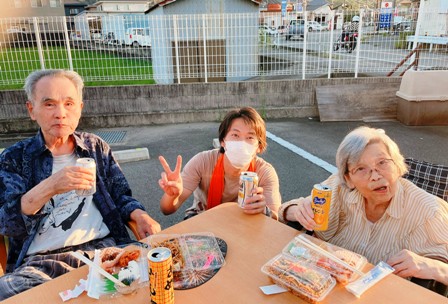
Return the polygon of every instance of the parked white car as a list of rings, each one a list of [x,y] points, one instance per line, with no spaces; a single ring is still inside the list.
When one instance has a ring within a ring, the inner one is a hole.
[[[74,41],[77,40],[81,40],[81,33],[79,32],[71,32],[70,35],[70,39]]]
[[[323,29],[322,25],[319,23],[315,21],[308,21],[307,27],[309,32],[314,31],[322,31]]]
[[[151,45],[150,30],[149,28],[129,28],[126,30],[125,37],[123,43],[124,44],[128,46],[138,47],[142,46],[146,47],[150,47]]]
[[[287,33],[288,31],[288,27],[285,25],[280,25],[279,27],[278,25],[277,32],[280,34],[278,35],[283,35]]]
[[[91,30],[90,32],[90,36],[92,40],[100,40],[102,39],[102,35],[101,30]]]
[[[7,29],[7,33],[9,34],[16,33],[21,33],[26,32],[26,28],[22,27],[15,26],[11,26],[11,27]]]
[[[269,35],[277,35],[278,33],[277,29],[274,27],[270,27],[266,25],[261,25],[259,29],[261,33],[265,33]]]

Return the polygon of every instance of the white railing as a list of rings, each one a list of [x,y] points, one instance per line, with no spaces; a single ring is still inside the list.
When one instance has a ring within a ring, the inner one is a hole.
[[[234,14],[200,15],[149,16],[141,15],[64,17],[0,18],[0,87],[21,84],[30,72],[37,69],[60,68],[77,70],[87,82],[127,80],[132,82],[140,80],[161,84],[188,82],[239,81],[254,79],[274,79],[285,78],[306,79],[320,77],[370,77],[385,76],[395,70],[394,75],[401,75],[417,56],[410,57],[402,66],[397,66],[419,44],[418,69],[448,69],[448,14],[429,12],[418,18],[418,11],[400,11],[397,16],[389,16],[395,21],[385,22],[379,10],[363,11],[332,11],[327,14],[318,14],[306,12],[298,17],[307,19],[303,36],[293,36],[287,24],[299,16],[293,14],[283,17],[279,14]],[[341,34],[344,22],[355,15],[360,16],[359,34],[356,48],[350,52],[343,47],[335,50],[334,46]],[[277,27],[285,26],[284,32],[278,32]]]

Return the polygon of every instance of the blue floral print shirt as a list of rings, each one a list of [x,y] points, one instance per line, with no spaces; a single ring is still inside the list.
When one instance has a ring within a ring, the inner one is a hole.
[[[9,239],[9,246],[7,272],[12,271],[21,264],[36,233],[40,222],[46,216],[40,211],[30,217],[21,213],[21,197],[36,185],[52,174],[53,160],[52,153],[47,149],[40,129],[36,136],[23,140],[4,150],[0,157],[0,234],[6,235]],[[83,132],[74,132],[73,134],[76,144],[75,152],[78,157],[89,157],[95,159],[97,166],[97,190],[92,199],[103,217],[104,222],[110,230],[110,234],[115,240],[117,244],[124,244],[131,241],[125,225],[130,220],[130,213],[137,209],[145,210],[142,204],[133,198],[129,185],[121,169],[115,160],[108,144],[96,135]]]

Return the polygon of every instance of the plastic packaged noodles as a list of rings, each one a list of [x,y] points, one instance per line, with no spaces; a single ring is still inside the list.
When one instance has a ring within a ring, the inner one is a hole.
[[[358,254],[310,236],[302,234],[293,239],[283,250],[283,253],[299,259],[303,259],[319,268],[323,269],[332,275],[339,283],[346,284],[357,278],[358,276],[353,270],[353,268],[361,271],[367,262],[366,258]],[[348,268],[344,263],[348,264],[352,269]],[[329,258],[329,255],[334,256],[334,259]],[[339,259],[343,262],[338,262]]]
[[[221,268],[225,264],[225,260],[219,247],[216,239],[212,233],[202,232],[203,233],[175,234],[157,234],[150,237],[149,244],[151,248],[165,247],[171,250],[172,256],[174,283],[174,289],[183,289],[187,286],[195,286],[206,280],[212,274],[213,270]]]
[[[334,287],[336,283],[335,279],[328,273],[310,263],[309,263],[302,259],[294,259],[293,257],[283,254],[279,254],[272,259],[262,267],[262,271],[266,274],[277,284],[289,290],[294,294],[311,303],[316,303],[322,301],[325,297]]]

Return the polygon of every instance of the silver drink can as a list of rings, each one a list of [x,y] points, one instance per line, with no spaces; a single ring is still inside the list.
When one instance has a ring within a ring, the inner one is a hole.
[[[257,173],[253,172],[241,172],[239,183],[238,203],[241,208],[245,206],[247,198],[251,197],[253,196],[252,191],[253,189],[258,187],[258,177]]]
[[[96,191],[96,164],[94,159],[92,158],[78,158],[76,162],[76,166],[87,168],[91,169],[94,175],[94,181],[91,189],[88,189],[76,190],[76,194],[80,196],[88,196],[93,195]]]

